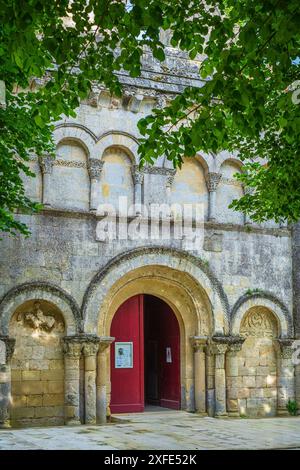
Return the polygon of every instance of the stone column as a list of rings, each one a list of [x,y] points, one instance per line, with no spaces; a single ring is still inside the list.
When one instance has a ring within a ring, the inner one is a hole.
[[[90,178],[90,211],[97,211],[98,206],[101,200],[100,191],[100,178],[103,166],[103,161],[99,160],[95,158],[90,158],[88,161],[88,170]]]
[[[287,410],[286,405],[289,399],[294,401],[295,397],[295,373],[294,366],[292,362],[292,357],[294,350],[292,347],[293,339],[284,338],[278,340],[279,345],[278,352],[278,390],[277,407],[277,411],[278,415],[284,416],[289,414]]]
[[[244,194],[246,195],[250,195],[250,196],[254,194],[255,189],[251,187],[244,187]],[[244,214],[244,225],[251,225],[253,222],[249,215],[248,214]]]
[[[227,411],[229,416],[239,416],[238,399],[238,353],[241,349],[245,338],[240,337],[236,336],[238,337],[233,337],[231,341],[228,346],[228,350],[226,354],[226,389],[227,407]]]
[[[168,172],[166,180],[166,187],[167,203],[170,204],[171,204],[171,188],[173,184],[174,179],[176,172],[176,170],[169,169]]]
[[[209,193],[208,216],[208,220],[211,221],[215,221],[216,219],[216,191],[221,178],[221,174],[214,172],[209,172],[207,175],[207,184]]]
[[[195,407],[195,411],[202,415],[206,415],[206,368],[205,351],[205,347],[207,343],[207,338],[203,336],[196,336],[191,338],[192,343],[194,350],[194,373]]]
[[[11,360],[14,350],[15,343],[15,339],[0,335],[0,429],[10,428],[10,410],[12,401],[11,392]]]
[[[207,412],[209,416],[213,417],[215,413],[215,358],[213,348],[211,343],[208,343],[206,350],[206,375],[207,397]]]
[[[87,339],[83,346],[83,350],[85,362],[84,375],[85,404],[85,424],[96,424],[96,377],[97,361],[96,359],[99,346],[99,338],[92,336]]]
[[[144,176],[144,175],[139,169],[138,165],[134,165],[132,168],[132,173],[134,185],[134,197],[135,211],[136,215],[140,215],[141,214],[142,194],[142,187]]]
[[[292,226],[292,260],[293,282],[293,320],[295,335],[295,340],[300,340],[300,222],[298,222]],[[295,399],[300,407],[300,364],[295,365]],[[300,414],[300,410],[299,408],[298,414]]]
[[[65,337],[64,340],[65,383],[65,424],[70,425],[75,425],[80,424],[80,359],[83,347],[82,342],[82,338],[75,336],[71,337]]]
[[[107,415],[107,354],[108,348],[115,338],[111,337],[100,337],[98,357],[97,360],[97,375],[96,386],[97,390],[96,392],[97,396],[96,398],[97,420],[97,424],[105,424]]]
[[[222,342],[215,343],[214,341],[213,345],[213,349],[215,357],[215,417],[220,417],[227,416],[226,405],[226,386],[225,363],[225,354],[227,350],[228,346],[226,343]]]
[[[45,206],[51,206],[51,177],[53,166],[54,158],[49,155],[44,155],[43,157],[39,158],[39,162],[41,170],[43,177],[42,197],[42,201],[44,205]]]

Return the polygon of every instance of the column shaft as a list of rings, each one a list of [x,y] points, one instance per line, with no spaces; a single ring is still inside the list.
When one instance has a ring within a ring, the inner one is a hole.
[[[82,343],[76,339],[66,337],[64,340],[64,350],[65,354],[64,358],[65,364],[65,424],[70,425],[75,425],[80,424],[80,359],[82,348]]]
[[[98,349],[98,340],[97,343],[92,342],[84,344],[83,350],[85,359],[85,418],[85,424],[96,424],[96,369],[97,367],[96,356]]]
[[[114,340],[114,338],[110,337],[100,339],[98,356],[97,363],[96,398],[97,424],[105,424],[107,419],[107,353],[108,347]]]
[[[241,349],[245,338],[238,337],[234,337],[229,345],[229,349],[226,354],[226,397],[227,411],[229,416],[239,416],[238,397],[238,353]]]
[[[227,349],[227,344],[214,344],[215,362],[215,416],[218,417],[218,416],[222,417],[227,415],[226,406],[226,386],[225,363],[225,353]]]
[[[11,360],[14,350],[15,343],[15,339],[4,336],[0,336],[0,347],[1,351],[0,358],[0,428],[4,429],[10,427],[10,411],[12,402],[11,391]]]
[[[213,222],[216,218],[216,191],[221,178],[221,174],[219,173],[213,172],[209,172],[207,175],[207,184],[209,193],[209,197],[208,220]]]
[[[195,412],[202,414],[206,414],[206,369],[205,346],[207,342],[207,337],[193,337],[192,342],[194,349],[194,379],[195,401]]]
[[[294,366],[292,362],[292,357],[293,353],[292,344],[293,340],[287,339],[280,339],[279,344],[280,348],[278,352],[278,387],[277,410],[278,415],[288,415],[288,411],[286,407],[288,400],[295,400],[295,370]]]

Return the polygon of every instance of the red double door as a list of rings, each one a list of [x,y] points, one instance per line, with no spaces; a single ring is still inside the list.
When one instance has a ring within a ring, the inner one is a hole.
[[[111,336],[116,338],[111,347],[111,412],[115,413],[144,411],[145,403],[176,409],[180,409],[180,337],[178,321],[171,308],[163,301],[155,297],[141,294],[130,298],[120,306],[114,316],[111,327]]]

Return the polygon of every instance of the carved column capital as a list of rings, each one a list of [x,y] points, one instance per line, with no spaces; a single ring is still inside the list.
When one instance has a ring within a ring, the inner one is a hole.
[[[132,168],[132,175],[134,183],[134,185],[138,184],[142,184],[144,179],[144,173],[140,170],[138,165],[133,165]]]
[[[174,169],[169,169],[168,172],[166,182],[166,187],[169,188],[172,186],[176,172],[176,170]]]
[[[52,155],[47,154],[46,155],[40,156],[39,159],[38,159],[42,174],[51,174],[52,172],[54,160],[54,158],[50,156]]]
[[[109,336],[107,337],[100,337],[99,340],[99,351],[100,353],[105,351],[115,339],[114,337],[109,337]]]
[[[91,179],[99,179],[102,171],[104,162],[98,159],[94,158],[90,158],[88,161],[88,170],[90,178]]]
[[[207,175],[207,183],[208,191],[211,192],[215,192],[217,188],[220,181],[222,175],[220,173],[214,172],[209,172]]]
[[[5,352],[3,355],[7,364],[9,363],[11,359],[14,352],[16,340],[14,338],[10,338],[9,336],[0,335],[0,343],[4,344]]]
[[[276,340],[278,341],[280,357],[283,359],[291,359],[294,352],[295,351],[293,347],[292,348],[294,340],[295,339],[287,338],[283,338]]]
[[[213,352],[215,355],[220,354],[225,354],[228,349],[230,342],[231,337],[227,336],[215,336],[212,338],[212,342],[211,344]]]
[[[86,342],[88,343],[84,343],[83,348],[83,352],[84,356],[94,356],[97,354],[99,347],[99,343],[98,343]]]
[[[226,352],[228,348],[228,345],[226,344],[222,344],[214,343],[212,346],[214,354],[217,355],[224,355]]]
[[[78,336],[67,336],[63,338],[63,350],[64,354],[68,357],[79,358],[81,355],[83,345],[82,344],[82,339]]]
[[[243,344],[245,340],[245,338],[240,336],[232,336],[234,337],[230,337],[228,343],[228,350],[227,354],[235,355],[236,354],[242,349]]]
[[[207,344],[207,337],[205,336],[192,336],[194,337],[190,337],[191,343],[193,348],[195,352],[199,351],[203,352],[205,347]]]

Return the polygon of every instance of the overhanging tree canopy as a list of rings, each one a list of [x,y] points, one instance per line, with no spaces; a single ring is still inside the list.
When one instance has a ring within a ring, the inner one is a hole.
[[[61,0],[57,1],[31,0],[24,2],[17,0],[1,0],[0,53],[0,76],[7,88],[6,107],[0,109],[1,136],[0,141],[0,231],[29,233],[27,228],[13,217],[13,209],[36,210],[40,207],[26,198],[20,175],[22,171],[30,175],[27,163],[30,153],[41,155],[54,149],[51,140],[52,123],[62,115],[73,115],[80,99],[86,97],[94,80],[103,84],[113,95],[122,93],[115,71],[125,69],[133,76],[139,76],[143,48],[148,47],[157,59],[164,60],[164,46],[159,39],[160,29],[170,30],[171,45],[186,51],[192,60],[200,53],[204,58],[199,72],[204,81],[203,88],[188,88],[166,108],[141,121],[138,128],[145,137],[140,146],[141,161],[152,163],[163,152],[177,167],[185,156],[191,156],[200,151],[216,153],[221,150],[238,151],[245,164],[245,173],[240,177],[245,185],[256,190],[233,204],[235,208],[246,211],[257,221],[268,218],[298,220],[300,214],[299,159],[299,106],[288,89],[299,77],[299,4],[297,0],[256,0],[231,0],[198,2],[200,0],[133,0],[129,3],[121,0]],[[44,80],[44,85],[31,91],[32,77]],[[256,162],[257,157],[269,160],[264,167]],[[25,91],[13,94],[16,86]]]

